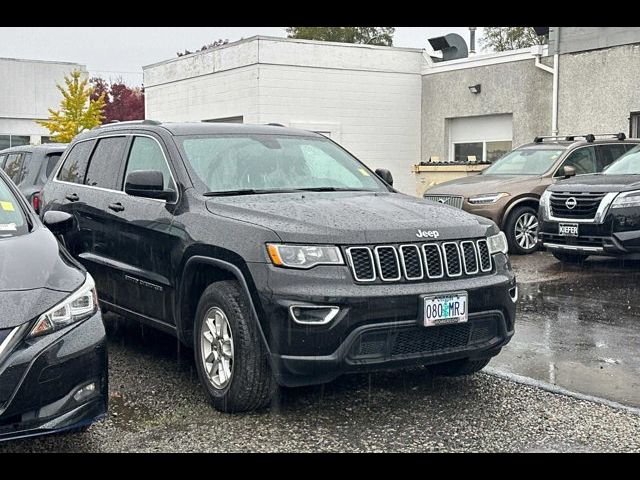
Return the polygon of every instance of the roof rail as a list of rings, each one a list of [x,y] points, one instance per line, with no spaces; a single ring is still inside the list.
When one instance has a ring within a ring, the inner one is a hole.
[[[106,124],[100,125],[93,128],[101,128],[114,125],[140,124],[143,125],[161,125],[162,123],[158,121],[149,119],[145,119],[143,120],[137,120],[125,121],[113,120]]]
[[[537,136],[533,139],[535,143],[541,143],[545,140],[557,140],[574,141],[577,137],[584,138],[586,141],[591,143],[595,141],[597,137],[612,137],[622,141],[628,137],[622,132],[617,133],[590,134],[570,135],[543,136]]]
[[[285,127],[285,125],[278,123],[267,123],[267,125],[272,126]]]

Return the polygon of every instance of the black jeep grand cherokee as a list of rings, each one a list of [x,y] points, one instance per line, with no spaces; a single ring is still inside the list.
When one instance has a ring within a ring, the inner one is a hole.
[[[600,174],[581,175],[561,181],[549,187],[541,197],[539,217],[541,217],[540,240],[559,260],[569,263],[579,263],[591,255],[619,256],[640,258],[640,146],[632,149],[609,166]]]
[[[276,385],[293,386],[330,381],[342,373],[434,363],[442,374],[469,374],[482,368],[512,338],[517,294],[515,279],[508,260],[506,239],[493,222],[454,208],[403,195],[393,190],[389,171],[373,172],[334,142],[319,134],[276,126],[194,123],[161,124],[150,121],[103,126],[79,135],[69,147],[53,180],[44,187],[43,213],[53,209],[73,213],[78,224],[64,239],[68,248],[87,267],[97,282],[102,307],[169,332],[194,349],[199,376],[217,409],[239,412],[267,405]]]

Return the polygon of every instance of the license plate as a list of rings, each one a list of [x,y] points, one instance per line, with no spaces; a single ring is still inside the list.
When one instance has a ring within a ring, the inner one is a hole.
[[[466,292],[455,292],[423,297],[424,309],[423,325],[428,327],[440,325],[466,322],[468,319],[468,297]]]
[[[576,223],[560,223],[559,226],[559,235],[563,236],[576,237],[578,236],[578,224]]]

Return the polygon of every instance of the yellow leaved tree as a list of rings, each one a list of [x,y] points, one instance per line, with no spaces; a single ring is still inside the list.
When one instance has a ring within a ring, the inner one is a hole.
[[[104,94],[95,100],[90,99],[94,87],[88,86],[88,78],[81,79],[82,72],[75,70],[69,75],[64,78],[66,89],[57,84],[58,89],[63,95],[59,110],[48,109],[50,115],[48,120],[36,122],[49,129],[54,141],[64,143],[70,142],[78,134],[84,130],[93,128],[101,124],[104,118],[103,111],[105,105]]]

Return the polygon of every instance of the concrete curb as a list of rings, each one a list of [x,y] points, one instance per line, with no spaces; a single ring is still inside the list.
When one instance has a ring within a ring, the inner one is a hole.
[[[640,416],[640,408],[632,407],[610,400],[586,394],[571,391],[550,383],[519,375],[503,371],[490,367],[485,367],[482,372],[499,378],[537,388],[556,394],[574,398],[580,400],[591,402],[604,405],[614,409],[621,410]]]

